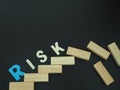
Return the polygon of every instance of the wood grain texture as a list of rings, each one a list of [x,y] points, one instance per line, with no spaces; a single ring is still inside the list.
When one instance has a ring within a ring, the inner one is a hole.
[[[60,56],[58,57],[51,57],[51,64],[54,65],[75,65],[75,58],[72,56]]]
[[[120,67],[120,50],[116,43],[114,42],[108,45],[108,49],[109,49],[117,65]]]
[[[26,73],[24,76],[24,81],[28,81],[39,82],[48,82],[49,80],[49,78],[48,73]]]
[[[51,74],[58,73],[62,73],[62,65],[39,65],[38,68],[38,73],[53,73]]]
[[[94,68],[102,79],[107,86],[114,82],[114,80],[110,74],[100,60],[98,63],[97,61],[96,65],[95,63],[93,67],[94,67]]]
[[[9,85],[9,90],[34,90],[34,82],[10,82]]]
[[[110,52],[106,50],[97,44],[92,41],[91,40],[87,47],[88,49],[97,55],[105,60],[107,60],[110,54]]]
[[[71,55],[84,60],[87,61],[89,61],[91,53],[92,52],[90,52],[83,50],[72,47],[69,46],[67,50],[67,55]]]

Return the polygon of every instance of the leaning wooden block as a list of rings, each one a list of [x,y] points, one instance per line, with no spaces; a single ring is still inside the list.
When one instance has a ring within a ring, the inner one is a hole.
[[[88,49],[97,55],[105,60],[107,60],[110,54],[110,52],[109,52],[103,48],[101,47],[97,44],[92,41],[91,40],[87,47]]]
[[[10,82],[9,85],[9,90],[34,90],[34,82]]]
[[[94,63],[94,66],[93,66],[99,75],[107,86],[114,82],[114,80],[110,74],[100,60],[99,63],[98,61],[95,65]]]
[[[26,73],[24,76],[24,81],[28,81],[39,82],[48,82],[49,80],[49,78],[48,73]]]
[[[72,56],[61,56],[59,57],[51,57],[51,64],[54,65],[75,65],[75,58]]]
[[[120,65],[120,51],[116,43],[114,42],[110,44],[109,43],[108,47],[112,55],[115,60],[115,61],[119,67]]]
[[[39,65],[38,68],[38,73],[53,73],[51,74],[56,73],[62,73],[62,65]]]
[[[67,50],[67,55],[71,55],[84,60],[89,61],[91,53],[92,52],[90,52],[83,50],[72,47],[69,46]]]

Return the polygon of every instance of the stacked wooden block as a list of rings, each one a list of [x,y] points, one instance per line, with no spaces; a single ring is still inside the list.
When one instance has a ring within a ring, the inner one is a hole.
[[[34,90],[34,82],[49,82],[49,74],[53,74],[60,73],[61,75],[62,71],[62,66],[65,65],[75,65],[75,57],[78,58],[82,59],[83,60],[88,61],[90,60],[91,52],[95,53],[97,55],[105,60],[107,60],[110,54],[111,51],[111,53],[116,62],[119,67],[120,65],[120,51],[117,45],[115,44],[117,43],[113,43],[109,45],[108,44],[109,51],[110,49],[110,52],[108,51],[101,47],[97,44],[92,41],[91,40],[87,47],[90,51],[87,51],[80,49],[72,47],[69,46],[67,50],[67,53],[66,54],[71,56],[65,56],[51,57],[51,64],[49,65],[39,65],[38,68],[38,73],[26,73],[24,77],[24,82],[10,82],[9,89],[10,90]],[[109,85],[114,82],[114,80],[108,71],[102,63],[103,62],[99,61],[93,65],[94,68],[102,79],[106,85]]]

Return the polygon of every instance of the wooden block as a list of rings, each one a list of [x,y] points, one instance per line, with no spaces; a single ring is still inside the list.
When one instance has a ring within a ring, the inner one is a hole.
[[[108,45],[108,49],[109,49],[112,55],[115,60],[115,61],[120,68],[120,50],[115,42],[112,43]]]
[[[54,64],[59,65],[75,65],[75,60],[73,56],[63,56],[59,57],[51,57],[51,64],[53,64],[56,65]]]
[[[92,41],[91,40],[87,47],[88,49],[97,55],[105,60],[107,60],[110,54],[110,52],[109,52],[103,48],[101,47],[97,44]]]
[[[98,61],[95,65],[94,63],[94,66],[93,66],[99,75],[107,86],[114,82],[114,80],[110,74],[100,60],[99,63]]]
[[[34,90],[34,82],[10,82],[9,85],[9,90]]]
[[[62,65],[39,65],[38,68],[38,73],[53,73],[51,74],[56,73],[62,73]]]
[[[71,55],[84,60],[89,61],[91,53],[92,52],[90,52],[83,50],[72,47],[68,47],[67,54],[67,55]]]
[[[48,82],[49,80],[49,78],[48,73],[26,73],[24,76],[24,81],[28,81],[39,82]]]

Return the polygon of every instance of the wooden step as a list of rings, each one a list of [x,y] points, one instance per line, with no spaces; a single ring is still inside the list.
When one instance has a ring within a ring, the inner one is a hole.
[[[98,61],[95,65],[94,63],[94,66],[93,66],[99,75],[107,86],[114,82],[114,80],[110,74],[100,60],[99,63]]]
[[[110,54],[110,52],[106,50],[94,42],[92,41],[91,40],[87,47],[88,49],[97,55],[105,60],[107,60]]]
[[[72,56],[60,56],[58,57],[51,57],[51,64],[54,65],[75,65],[75,58]]]
[[[9,90],[34,90],[34,82],[10,82],[9,85]]]
[[[71,55],[86,61],[89,61],[91,53],[92,52],[90,52],[83,50],[72,47],[69,46],[67,50],[67,55]]]
[[[62,73],[62,65],[39,65],[38,68],[38,73],[53,73],[51,74],[56,73]]]
[[[48,73],[26,73],[24,76],[24,81],[28,81],[39,82],[48,82],[49,81],[49,77]]]
[[[120,68],[120,50],[116,43],[114,42],[110,44],[109,43],[108,47],[115,61]]]

